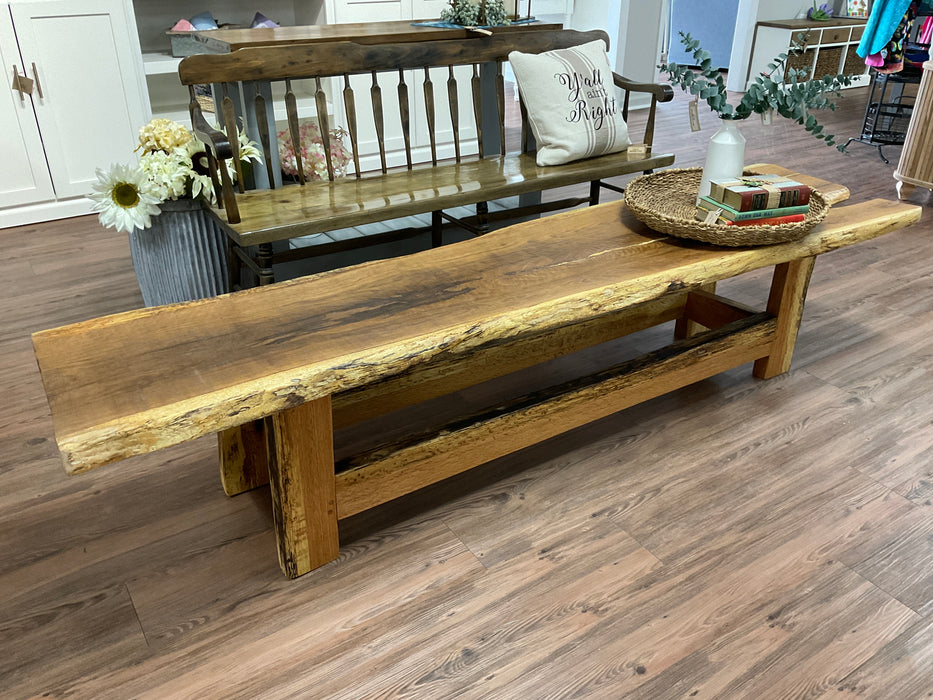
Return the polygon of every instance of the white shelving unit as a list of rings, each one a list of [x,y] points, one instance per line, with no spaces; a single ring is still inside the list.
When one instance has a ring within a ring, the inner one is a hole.
[[[209,10],[219,23],[248,27],[258,7],[256,3],[243,0],[207,0],[195,6],[188,0],[161,0],[158,4],[144,0],[133,0],[135,25],[133,29],[138,35],[152,116],[168,118],[190,126],[188,111],[188,91],[178,82],[177,71],[181,58],[172,56],[170,40],[166,32],[181,18],[189,18],[193,14]],[[262,13],[284,26],[327,23],[324,0],[264,0],[261,7]]]
[[[803,53],[790,56],[787,63],[790,67],[807,70],[815,79],[825,74],[847,73],[856,76],[851,87],[865,86],[871,80],[864,62],[855,52],[865,28],[865,20],[835,18],[824,22],[801,20],[778,20],[759,22],[756,27],[751,56],[746,78],[746,87],[751,84],[753,76],[768,72],[768,65],[779,53],[787,53],[800,34],[808,34]],[[773,75],[774,80],[781,80],[783,76]]]
[[[168,53],[143,53],[142,56],[146,76],[168,74],[177,74],[178,66],[181,60],[179,57],[174,57]]]

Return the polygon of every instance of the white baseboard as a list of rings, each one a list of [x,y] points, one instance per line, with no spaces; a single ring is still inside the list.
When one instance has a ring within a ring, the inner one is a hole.
[[[0,210],[0,229],[84,215],[92,213],[92,200],[84,197],[74,199],[15,207]]]

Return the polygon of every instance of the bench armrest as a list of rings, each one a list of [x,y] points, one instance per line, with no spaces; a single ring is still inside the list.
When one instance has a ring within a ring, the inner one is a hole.
[[[641,83],[633,81],[613,72],[613,81],[615,86],[625,91],[625,95],[623,107],[623,118],[628,122],[629,99],[632,92],[651,94],[651,102],[643,139],[642,141],[650,152],[653,142],[656,108],[657,102],[667,102],[673,100],[674,94],[673,88],[669,85],[649,83]]]
[[[634,92],[643,92],[651,94],[653,98],[660,102],[667,102],[673,100],[674,96],[674,92],[671,86],[666,84],[644,83],[635,82],[617,73],[613,72],[613,80],[615,85],[622,89]]]
[[[210,125],[204,116],[200,106],[193,93],[193,87],[189,108],[192,124],[192,128],[197,138],[206,145],[211,178],[217,200],[222,203],[229,223],[238,223],[240,219],[233,189],[233,185],[225,162],[233,157],[233,149],[226,134]]]

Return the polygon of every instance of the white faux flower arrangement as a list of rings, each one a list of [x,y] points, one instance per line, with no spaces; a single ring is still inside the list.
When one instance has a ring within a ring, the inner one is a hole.
[[[92,186],[94,191],[89,197],[95,201],[94,210],[98,212],[101,223],[106,227],[128,232],[134,229],[145,229],[151,227],[151,217],[160,214],[159,204],[172,200],[203,197],[212,203],[216,201],[207,163],[206,147],[187,128],[169,119],[154,119],[140,129],[138,151],[142,152],[135,167],[123,164],[112,164],[109,171],[97,170],[98,183]],[[261,161],[261,155],[256,144],[248,139],[242,131],[238,130],[239,154],[243,162],[250,160]],[[226,160],[231,180],[235,180],[236,174],[232,161]]]

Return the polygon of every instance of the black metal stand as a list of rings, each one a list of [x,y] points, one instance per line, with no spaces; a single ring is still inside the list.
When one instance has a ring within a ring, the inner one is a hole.
[[[904,84],[919,84],[922,72],[919,68],[908,66],[898,73],[886,74],[873,71],[870,91],[861,133],[859,137],[850,137],[842,149],[846,150],[852,141],[874,146],[878,149],[879,156],[886,165],[890,163],[881,150],[883,145],[902,145],[905,139],[916,94],[904,94],[903,88]]]

